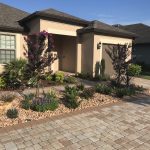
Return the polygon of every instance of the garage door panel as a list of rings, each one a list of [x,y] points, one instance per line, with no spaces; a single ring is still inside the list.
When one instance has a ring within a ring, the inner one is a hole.
[[[112,61],[109,55],[107,54],[106,50],[112,50],[113,46],[114,46],[116,45],[104,44],[103,43],[102,50],[102,57],[105,61],[105,74],[111,76],[115,74],[115,72],[113,68]]]

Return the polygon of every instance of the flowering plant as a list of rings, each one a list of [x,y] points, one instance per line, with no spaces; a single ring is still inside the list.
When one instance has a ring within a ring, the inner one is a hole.
[[[43,31],[37,34],[28,35],[28,36],[24,38],[25,41],[27,45],[27,49],[26,47],[25,50],[24,55],[27,57],[28,61],[26,69],[26,72],[32,79],[33,77],[35,82],[36,80],[36,96],[39,97],[39,89],[41,78],[44,72],[47,67],[49,68],[49,72],[52,73],[51,66],[53,62],[57,59],[57,55],[52,55],[51,51],[54,49],[54,44],[53,35],[48,33],[49,32]]]

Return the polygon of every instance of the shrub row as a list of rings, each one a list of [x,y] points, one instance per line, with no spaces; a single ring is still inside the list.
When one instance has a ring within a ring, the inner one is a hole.
[[[13,62],[7,63],[4,67],[4,71],[0,76],[0,89],[6,89],[4,88],[11,89],[17,89],[21,87],[22,86],[34,86],[36,82],[36,79],[34,75],[32,73],[32,75],[26,70],[27,66],[27,61],[23,59],[19,59],[15,60],[11,61]],[[65,76],[63,72],[57,71],[59,72],[57,72],[53,74],[49,73],[45,73],[42,78],[43,79],[49,82],[57,83],[61,83],[61,84],[65,82],[66,83],[76,83],[76,78],[72,76]]]
[[[107,95],[111,95],[112,94],[116,96],[117,97],[121,98],[125,96],[130,96],[136,94],[136,90],[137,92],[138,90],[136,87],[132,86],[125,88],[127,87],[113,87],[102,84],[99,84],[95,86],[95,91],[98,93],[106,94]]]

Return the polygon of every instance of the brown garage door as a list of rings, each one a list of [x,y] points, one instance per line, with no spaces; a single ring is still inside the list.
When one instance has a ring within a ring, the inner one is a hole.
[[[115,74],[115,72],[113,68],[112,61],[108,54],[107,55],[106,49],[110,50],[109,49],[111,50],[113,46],[114,46],[116,45],[108,44],[103,44],[102,47],[102,57],[105,61],[105,74],[111,76]]]

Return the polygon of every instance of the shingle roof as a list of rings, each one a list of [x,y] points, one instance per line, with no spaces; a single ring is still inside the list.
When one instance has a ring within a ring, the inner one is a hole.
[[[97,21],[92,21],[92,22],[76,17],[63,12],[58,11],[53,9],[48,9],[40,11],[36,11],[35,13],[31,14],[28,13],[23,11],[16,8],[11,7],[7,5],[0,3],[0,30],[9,31],[17,31],[21,32],[25,29],[20,25],[25,25],[24,23],[36,17],[39,17],[45,19],[72,24],[79,25],[83,26],[83,28],[78,30],[78,33],[89,32],[94,32],[99,33],[105,35],[111,35],[120,37],[131,38],[136,37],[136,35],[130,32],[120,29],[104,23]]]
[[[150,26],[140,23],[139,24],[135,24],[123,26],[118,26],[121,28],[125,30],[130,31],[137,34],[139,36],[135,41],[135,43],[140,44],[150,43]]]
[[[26,17],[19,22],[25,22],[35,17],[42,17],[46,18],[50,20],[54,20],[64,22],[66,22],[74,24],[84,25],[84,26],[88,24],[89,22],[89,21],[79,18],[63,12],[55,10],[56,9],[45,9],[47,10],[37,11],[34,13]]]
[[[121,37],[132,38],[136,37],[137,35],[131,32],[129,32],[125,30],[118,28],[115,27],[101,22],[96,20],[94,21],[92,21],[89,25],[89,26],[82,29],[80,29],[79,28],[78,33],[90,32],[94,32],[106,35],[112,35]]]
[[[5,4],[1,3],[0,4],[0,30],[9,31],[14,31],[18,32],[19,30],[19,32],[23,31],[23,27],[20,26],[18,22],[21,19],[27,16],[28,15],[30,14],[28,13],[23,11],[16,8],[14,8]]]

